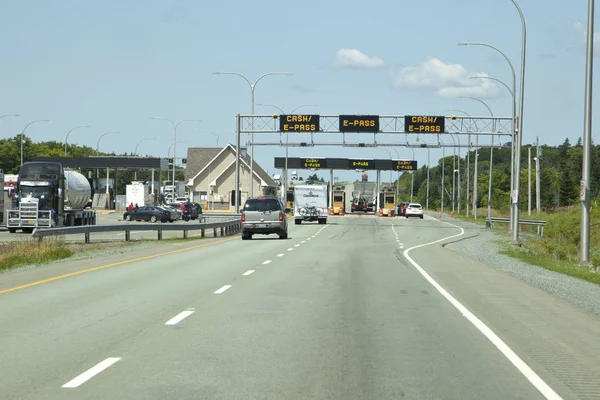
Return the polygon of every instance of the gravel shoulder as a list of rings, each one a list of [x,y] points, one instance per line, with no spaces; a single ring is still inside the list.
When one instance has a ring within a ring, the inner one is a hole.
[[[446,222],[452,223],[465,229],[465,235],[458,240],[444,244],[445,248],[464,254],[475,260],[502,271],[571,303],[581,307],[600,317],[600,286],[592,283],[540,267],[528,264],[501,253],[502,245],[496,242],[509,241],[509,239],[500,233],[487,230],[483,227],[471,223],[453,219],[445,218]]]

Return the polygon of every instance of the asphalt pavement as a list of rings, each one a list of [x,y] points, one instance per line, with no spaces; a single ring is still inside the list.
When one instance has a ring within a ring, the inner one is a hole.
[[[10,399],[481,399],[600,399],[600,366],[597,360],[600,319],[507,275],[444,248],[441,244],[469,236],[465,229],[429,218],[423,220],[350,215],[330,218],[328,225],[309,223],[290,227],[289,240],[279,240],[275,235],[243,241],[238,237],[205,240],[201,243],[166,244],[102,260],[74,261],[36,271],[0,275],[0,397]]]

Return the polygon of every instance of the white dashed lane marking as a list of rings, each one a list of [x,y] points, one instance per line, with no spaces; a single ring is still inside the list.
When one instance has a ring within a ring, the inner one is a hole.
[[[219,289],[218,290],[213,293],[215,294],[221,294],[227,290],[232,286],[230,285],[225,285]]]

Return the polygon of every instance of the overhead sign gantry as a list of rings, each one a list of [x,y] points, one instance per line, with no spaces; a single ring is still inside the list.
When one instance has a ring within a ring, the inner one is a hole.
[[[357,159],[335,158],[309,158],[287,157],[287,169],[318,169],[341,170],[354,170],[358,169],[362,170],[393,171],[413,171],[417,170],[417,161],[409,160],[373,159]],[[274,168],[284,169],[286,165],[286,157],[275,157]]]

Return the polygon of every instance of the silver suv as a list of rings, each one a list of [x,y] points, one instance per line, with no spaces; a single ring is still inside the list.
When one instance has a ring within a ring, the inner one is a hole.
[[[246,240],[251,239],[254,234],[278,234],[280,239],[287,239],[288,235],[288,225],[286,215],[289,211],[281,200],[275,197],[264,196],[266,197],[249,198],[246,202],[241,212],[241,219],[242,225],[241,234],[242,240]]]

